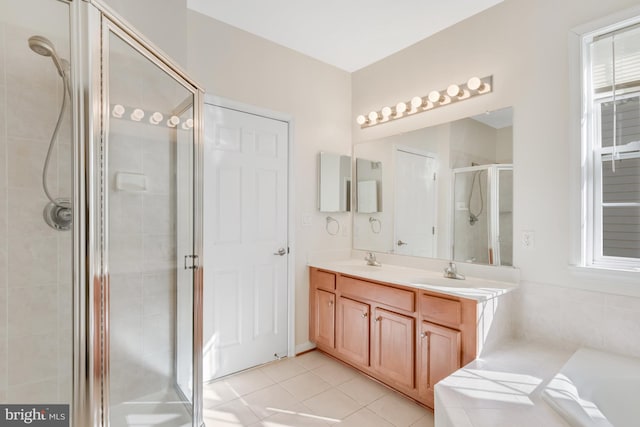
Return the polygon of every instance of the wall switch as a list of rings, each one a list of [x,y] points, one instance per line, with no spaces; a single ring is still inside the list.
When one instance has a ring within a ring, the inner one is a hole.
[[[535,248],[535,233],[532,231],[523,231],[522,234],[522,238],[521,240],[523,249],[524,248],[528,248],[532,249]]]
[[[302,225],[308,227],[310,227],[312,224],[312,218],[311,214],[303,214],[302,217]]]

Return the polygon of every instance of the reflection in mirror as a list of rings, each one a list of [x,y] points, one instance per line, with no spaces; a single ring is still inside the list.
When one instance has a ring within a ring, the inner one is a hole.
[[[357,189],[356,199],[357,203],[357,212],[362,213],[376,213],[382,211],[381,203],[382,201],[382,161],[369,160],[361,158],[356,158],[356,165]]]
[[[332,153],[321,152],[318,156],[318,168],[319,172],[318,185],[318,204],[320,212],[346,212],[351,210],[351,157]]]
[[[358,182],[366,166],[377,163],[385,165],[385,174],[377,188],[378,210],[365,212],[358,210],[354,218],[354,248],[365,250],[414,256],[453,259],[457,261],[499,265],[512,265],[512,108],[500,110],[355,145],[354,152]],[[470,225],[472,214],[474,225]],[[361,158],[369,159],[360,163]],[[383,200],[381,194],[388,195]]]
[[[465,168],[458,168],[454,170],[454,228],[453,260],[458,261],[497,265],[512,265],[512,164],[490,164]]]

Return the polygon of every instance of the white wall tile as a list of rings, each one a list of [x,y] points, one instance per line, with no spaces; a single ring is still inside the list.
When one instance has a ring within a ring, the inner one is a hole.
[[[27,188],[36,190],[38,189],[42,190],[42,173],[48,147],[40,142],[32,140],[9,138],[7,146],[8,176],[8,186],[12,188]],[[50,192],[53,193],[57,185],[57,180],[55,171],[57,166],[57,160],[54,156],[50,161],[47,181],[50,187]]]
[[[10,336],[8,342],[8,360],[10,369],[8,369],[8,382],[12,396],[13,393],[11,389],[13,386],[53,379],[54,381],[57,376],[57,334],[44,334],[42,335],[36,335],[13,337]],[[54,395],[57,395],[57,388]]]
[[[25,188],[13,187],[8,190],[8,220],[11,225],[8,230],[8,236],[27,238],[57,237],[59,233],[44,222],[43,217],[43,210],[49,201],[43,191],[41,185],[34,188]],[[49,190],[53,191],[55,187]]]
[[[57,336],[58,324],[58,307],[57,286],[45,286],[39,287],[31,286],[22,288],[11,288],[8,290],[9,302],[8,319],[9,335],[10,339],[37,334],[45,334],[53,336]]]
[[[8,259],[8,279],[9,287],[23,287],[49,285],[55,285],[57,280],[57,237],[44,237],[28,239],[24,239],[16,236],[8,239],[9,248]]]

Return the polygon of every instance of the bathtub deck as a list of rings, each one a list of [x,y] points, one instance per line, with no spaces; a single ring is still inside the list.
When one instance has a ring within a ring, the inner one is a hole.
[[[568,427],[567,423],[547,404],[542,399],[541,393],[548,383],[575,351],[549,347],[543,344],[520,341],[510,341],[459,370],[436,385],[435,390],[435,424],[439,427],[541,427]]]

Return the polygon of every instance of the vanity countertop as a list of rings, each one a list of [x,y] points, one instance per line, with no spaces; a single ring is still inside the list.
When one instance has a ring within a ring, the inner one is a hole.
[[[467,276],[465,280],[460,280],[444,278],[442,272],[385,264],[379,267],[367,265],[365,261],[358,259],[349,259],[351,260],[310,262],[309,266],[337,272],[346,275],[354,276],[366,279],[433,291],[454,296],[482,301],[488,300],[506,293],[516,288],[517,284],[471,277]]]

